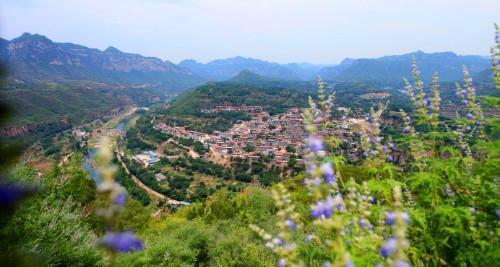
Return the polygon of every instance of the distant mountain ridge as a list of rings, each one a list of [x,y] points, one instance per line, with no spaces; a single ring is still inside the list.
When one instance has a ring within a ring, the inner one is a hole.
[[[467,66],[472,75],[487,72],[490,67],[490,61],[487,57],[471,55],[458,55],[452,52],[445,52],[427,53],[418,51],[401,55],[394,55],[377,58],[363,58],[357,59],[347,58],[337,65],[318,65],[306,63],[299,63],[279,64],[251,58],[237,57],[215,60],[205,64],[192,60],[183,60],[179,66],[209,80],[216,81],[228,80],[237,75],[242,71],[246,70],[261,76],[277,79],[295,81],[308,81],[316,79],[318,75],[327,80],[331,80],[352,82],[356,81],[369,82],[375,82],[381,84],[390,84],[401,83],[403,78],[411,76],[411,66],[412,58],[415,57],[424,79],[429,80],[434,72],[438,72],[442,81],[456,81],[461,79],[463,65]]]
[[[206,80],[170,62],[152,57],[145,57],[138,54],[125,53],[111,46],[103,51],[71,43],[56,43],[44,36],[36,34],[24,33],[23,35],[10,41],[0,38],[0,61],[8,64],[14,79],[26,82],[69,82],[88,81],[128,85],[162,86],[166,90],[180,90],[199,85]]]
[[[191,59],[180,62],[179,66],[207,79],[214,81],[220,81],[229,79],[235,76],[245,69],[259,75],[286,80],[300,80],[299,76],[293,71],[277,63],[273,63],[257,59],[241,57],[241,56],[231,58],[215,60],[204,64]]]
[[[462,65],[466,66],[473,76],[489,69],[491,63],[487,57],[480,56],[458,55],[452,52],[425,53],[421,51],[401,55],[385,56],[380,58],[370,59],[346,59],[340,65],[323,68],[319,73],[323,79],[328,80],[375,82],[383,84],[388,84],[401,83],[404,77],[410,78],[411,74],[411,62],[413,57],[415,57],[422,76],[424,80],[429,82],[434,72],[438,73],[441,81],[458,81],[462,79]]]

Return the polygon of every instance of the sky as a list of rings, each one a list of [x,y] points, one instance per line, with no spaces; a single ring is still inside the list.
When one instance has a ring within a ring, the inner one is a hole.
[[[0,5],[0,37],[11,40],[25,32],[42,34],[57,42],[71,42],[102,50],[112,45],[123,51],[158,57],[176,63],[184,59],[194,59],[202,62],[236,56],[252,57],[280,63],[305,62],[320,64],[335,64],[347,57],[356,58],[377,57],[411,52],[421,50],[426,52],[451,51],[461,54],[487,55],[494,40],[494,22],[500,23],[500,4],[497,0],[251,0],[1,0]]]

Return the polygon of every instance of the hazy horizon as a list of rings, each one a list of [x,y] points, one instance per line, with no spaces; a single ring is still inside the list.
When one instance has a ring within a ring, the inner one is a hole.
[[[494,21],[500,21],[500,6],[491,1],[484,0],[474,1],[413,1],[404,3],[394,0],[379,2],[368,1],[284,0],[265,1],[195,0],[152,0],[140,1],[132,0],[100,2],[96,0],[82,2],[76,1],[48,0],[43,2],[32,0],[13,1],[9,0],[0,3],[0,37],[11,40],[25,32],[41,34],[56,42],[69,42],[103,50],[110,46],[116,47],[121,51],[155,57],[177,63],[185,59],[193,59],[205,63],[212,60],[240,56],[281,63],[339,64],[344,58],[370,58],[414,52],[420,50],[428,53],[450,51],[463,55],[489,55],[489,46],[494,42],[491,34]]]

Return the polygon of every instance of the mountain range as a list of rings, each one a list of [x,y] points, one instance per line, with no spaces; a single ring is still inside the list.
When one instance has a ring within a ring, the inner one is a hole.
[[[410,79],[411,73],[411,63],[413,58],[415,58],[423,79],[429,82],[434,72],[437,72],[441,81],[460,81],[462,78],[462,65],[466,66],[469,70],[473,77],[478,76],[482,77],[484,72],[488,72],[491,66],[490,59],[486,57],[469,55],[464,56],[449,52],[425,53],[421,51],[416,52],[401,55],[385,56],[380,58],[370,59],[346,59],[339,65],[324,68],[319,71],[319,75],[326,80],[358,81],[367,82],[375,82],[381,84],[388,84],[401,83],[404,76]]]
[[[401,84],[404,77],[410,78],[412,58],[415,58],[424,80],[430,81],[434,72],[438,73],[442,82],[458,81],[462,79],[462,66],[465,65],[473,76],[484,78],[490,68],[490,61],[487,57],[470,55],[458,55],[452,52],[445,52],[427,53],[419,51],[411,53],[370,59],[366,58],[357,59],[347,58],[337,65],[318,65],[306,63],[279,64],[251,58],[237,57],[216,60],[203,64],[191,59],[180,62],[179,66],[190,71],[195,74],[211,81],[217,81],[228,80],[246,70],[256,74],[274,79],[297,81],[313,80],[320,76],[325,80],[333,81],[360,82],[372,82],[382,85],[388,85]],[[489,79],[490,74],[485,77]]]
[[[0,38],[0,61],[9,65],[11,77],[18,81],[25,82],[54,82],[59,83],[92,82],[126,86],[135,85],[160,87],[165,90],[181,90],[204,83],[204,79],[170,62],[152,57],[145,57],[137,54],[125,53],[111,46],[103,51],[69,43],[56,43],[42,35],[26,33],[10,41]]]
[[[322,67],[321,65],[317,65],[304,63],[299,64],[295,63],[287,64],[281,64],[255,59],[238,56],[230,58],[214,60],[204,64],[191,59],[180,62],[179,66],[188,70],[200,76],[212,81],[218,81],[227,80],[237,75],[242,71],[247,70],[259,75],[285,80],[309,80],[314,78]]]
[[[246,70],[259,75],[275,79],[296,81],[301,80],[314,80],[319,75],[325,80],[358,81],[386,84],[401,83],[403,77],[408,77],[411,73],[411,60],[415,57],[424,79],[429,80],[433,72],[438,72],[442,81],[460,81],[462,64],[467,66],[472,75],[489,72],[490,60],[485,56],[459,55],[449,52],[426,53],[421,51],[400,55],[385,56],[378,58],[345,59],[340,64],[322,65],[303,63],[280,64],[252,58],[236,57],[214,60],[207,63],[201,63],[191,59],[184,60],[178,64],[152,57],[146,57],[136,54],[123,52],[111,46],[103,51],[71,43],[55,43],[43,35],[25,33],[19,37],[11,40],[0,39],[0,61],[9,64],[14,79],[25,82],[42,81],[62,82],[89,81],[112,84],[158,87],[168,92],[179,91],[200,85],[208,81],[219,81],[228,80]]]

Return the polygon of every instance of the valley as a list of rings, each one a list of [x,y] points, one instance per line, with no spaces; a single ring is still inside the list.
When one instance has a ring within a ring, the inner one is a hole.
[[[353,20],[350,13],[330,14],[318,9],[304,9],[305,3],[283,1],[283,8],[267,9],[274,1],[259,4],[228,1],[223,5],[244,5],[232,10],[221,9],[216,0],[200,6],[198,1],[169,1],[121,2],[113,0],[96,3],[95,11],[83,2],[71,3],[101,23],[88,32],[83,31],[91,21],[75,25],[71,18],[81,11],[57,14],[64,22],[54,40],[66,35],[92,46],[54,41],[43,35],[27,33],[0,42],[0,93],[0,266],[236,266],[322,267],[387,266],[484,266],[500,261],[500,201],[498,197],[500,165],[500,27],[496,25],[495,46],[491,50],[491,58],[444,51],[427,53],[416,49],[442,46],[439,42],[426,47],[417,36],[398,40],[429,25],[415,25],[379,8],[380,4],[363,3],[364,16]],[[290,60],[304,57],[321,63],[285,61],[281,63],[237,55],[241,53]],[[22,1],[13,10],[29,7],[34,18],[45,4]],[[309,22],[333,35],[322,40],[315,29],[302,28]],[[122,40],[124,50],[137,48],[145,55],[123,51],[107,44]],[[342,32],[327,24],[333,17],[342,22]],[[216,17],[216,31],[209,31],[201,24],[212,24],[211,17]],[[399,22],[371,20],[380,13]],[[343,41],[354,32],[357,37],[346,47]],[[145,56],[151,54],[178,59],[178,64],[164,58]],[[371,57],[345,58],[354,52],[358,55],[380,55]],[[228,29],[228,21],[232,34],[225,37],[218,29]],[[40,27],[52,20],[54,16],[43,16]],[[315,17],[303,21],[299,16],[307,13]],[[447,39],[452,33],[443,30],[438,33]],[[390,24],[389,34],[377,34]],[[184,59],[188,52],[201,59]],[[470,42],[480,40],[477,35],[469,35]],[[280,26],[289,23],[290,34]],[[251,17],[245,15],[257,5]]]

